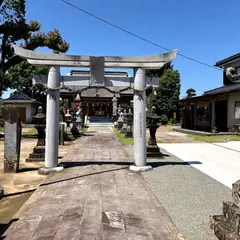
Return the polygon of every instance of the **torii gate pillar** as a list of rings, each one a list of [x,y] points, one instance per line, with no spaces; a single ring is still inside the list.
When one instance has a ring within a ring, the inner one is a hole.
[[[141,92],[135,92],[134,97],[134,161],[135,165],[130,166],[130,170],[135,171],[146,171],[152,169],[152,167],[151,166],[147,166],[146,145],[146,95],[145,91]],[[146,82],[145,69],[143,68],[136,68],[138,69],[134,69],[134,88],[137,90],[141,90],[145,88],[146,86]]]
[[[58,149],[59,143],[58,145],[59,137],[59,103],[60,93],[58,89],[60,85],[60,70],[59,66],[53,66],[49,68],[48,79],[48,83],[47,81],[48,86],[47,97],[46,122],[46,136],[45,159],[45,167],[48,168],[56,168],[58,165]]]

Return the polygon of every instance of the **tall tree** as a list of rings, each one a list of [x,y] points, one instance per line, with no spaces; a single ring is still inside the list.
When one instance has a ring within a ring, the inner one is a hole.
[[[169,119],[173,116],[173,112],[178,111],[179,107],[179,103],[180,87],[181,87],[180,82],[180,75],[178,71],[179,70],[173,70],[173,68],[167,68],[169,69],[165,69],[163,75],[159,77],[159,86],[155,89],[155,93],[151,93],[151,94],[148,98],[148,103],[147,101],[148,109],[152,108],[150,107],[155,105],[156,109],[156,113],[161,116],[162,115],[167,115]]]
[[[0,97],[3,91],[10,87],[16,87],[16,82],[20,80],[12,77],[10,75],[17,72],[20,70],[21,72],[20,77],[23,72],[21,70],[23,69],[27,70],[23,73],[27,75],[28,75],[34,71],[46,71],[46,69],[38,69],[34,67],[29,67],[28,63],[24,60],[18,56],[14,55],[13,45],[19,43],[23,47],[30,50],[34,50],[39,47],[43,47],[45,46],[51,49],[55,52],[65,52],[69,49],[69,44],[64,40],[62,38],[58,30],[54,29],[53,31],[50,31],[46,34],[39,31],[41,27],[40,23],[36,21],[30,21],[30,23],[26,23],[26,17],[25,19],[26,9],[25,11],[26,1],[24,0],[0,0],[0,15],[1,19],[0,30],[0,37],[1,41],[0,52],[1,53],[0,60]],[[18,66],[18,69],[14,68],[10,68],[20,63],[23,64]],[[21,79],[19,84],[21,84]],[[5,73],[9,73],[9,75]]]
[[[196,96],[196,90],[192,88],[190,88],[186,90],[186,98],[191,98],[195,96]]]

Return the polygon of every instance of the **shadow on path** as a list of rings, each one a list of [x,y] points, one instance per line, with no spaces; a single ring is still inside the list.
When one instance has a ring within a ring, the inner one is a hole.
[[[6,237],[2,237],[2,236],[6,230],[10,227],[12,223],[16,222],[20,219],[16,218],[14,218],[10,220],[8,224],[0,224],[0,240],[6,239]]]
[[[79,175],[72,177],[58,180],[50,182],[40,184],[40,186],[45,186],[57,183],[68,181],[84,177],[100,174],[110,172],[124,169],[128,169],[128,167],[124,167],[120,168],[116,168],[108,170],[102,171],[92,173],[82,174],[84,175]]]
[[[96,165],[109,165],[126,166],[126,165],[128,166],[133,164],[133,162],[115,162],[97,161],[88,161],[84,162],[61,162],[61,164],[59,164],[65,168],[77,167],[81,166]],[[154,168],[167,165],[189,165],[198,164],[202,164],[202,163],[198,161],[193,161],[183,162],[181,161],[177,162],[167,161],[152,161],[147,163],[150,165]]]

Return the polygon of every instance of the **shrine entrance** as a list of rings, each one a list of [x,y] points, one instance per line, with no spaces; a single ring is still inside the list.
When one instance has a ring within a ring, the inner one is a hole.
[[[116,95],[127,90],[133,91],[134,125],[134,166],[130,166],[130,170],[141,171],[151,169],[151,167],[147,166],[146,145],[146,97],[145,93],[147,88],[147,78],[145,74],[145,69],[159,69],[164,66],[165,63],[168,63],[175,59],[177,52],[176,50],[168,53],[149,56],[131,56],[127,57],[111,56],[96,57],[94,56],[78,56],[41,53],[27,50],[17,46],[14,46],[15,54],[21,57],[26,58],[29,63],[33,65],[48,66],[49,70],[46,87],[47,89],[47,101],[46,124],[46,142],[45,165],[44,171],[59,171],[58,162],[59,123],[59,107],[60,89],[63,88],[67,90],[72,91],[69,87],[60,86],[60,67],[90,67],[90,76],[87,88],[77,92],[80,93],[87,89],[104,89],[114,94],[112,102],[112,112],[113,116],[117,116],[117,100]],[[112,82],[106,81],[104,72],[105,68],[131,68],[134,70],[133,83],[129,82],[129,86],[122,86],[122,88],[118,90],[110,90],[110,86],[114,85],[115,81],[113,77]],[[91,111],[95,114],[106,114],[109,110],[105,105],[105,112],[102,108],[101,104],[95,111],[95,106],[91,105]],[[150,86],[152,79],[149,79]]]

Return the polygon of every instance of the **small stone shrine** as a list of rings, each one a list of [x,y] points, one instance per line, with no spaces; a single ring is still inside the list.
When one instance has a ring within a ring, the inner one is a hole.
[[[28,156],[30,157],[26,159],[26,162],[44,162],[45,160],[45,132],[46,126],[45,122],[46,116],[43,112],[43,110],[41,106],[40,106],[36,115],[32,117],[36,122],[36,125],[34,126],[37,130],[38,134],[38,139],[36,147],[34,147],[33,153],[32,153]]]
[[[11,172],[16,173],[19,169],[20,154],[21,134],[21,127],[19,115],[19,109],[15,107],[6,105],[4,107],[4,173],[9,173]]]
[[[149,131],[150,135],[149,140],[147,146],[147,157],[161,157],[162,155],[159,148],[157,144],[156,137],[156,130],[159,128],[160,124],[160,116],[158,116],[155,112],[155,107],[153,106],[150,113],[147,114],[147,128],[149,128]]]
[[[240,180],[237,181],[237,182],[232,185],[232,194],[233,202],[229,201],[224,201],[223,204],[223,214],[221,215],[215,215],[211,217],[211,228],[214,232],[214,233],[219,240],[240,240]]]

